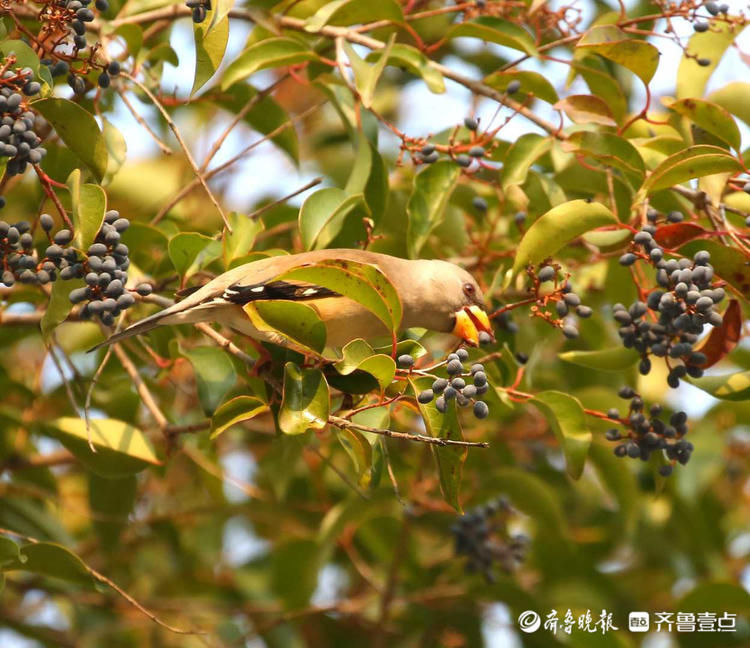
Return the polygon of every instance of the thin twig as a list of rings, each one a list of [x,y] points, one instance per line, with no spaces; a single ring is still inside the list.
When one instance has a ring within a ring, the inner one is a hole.
[[[112,353],[112,345],[107,347],[106,352],[93,377],[87,391],[84,407],[84,415],[86,426],[88,444],[92,452],[96,453],[97,451],[92,441],[90,429],[90,408],[92,396],[95,386],[103,371]]]
[[[212,203],[213,203],[220,215],[225,226],[230,233],[232,232],[231,226],[220,204],[209,187],[203,174],[200,170],[174,121],[158,99],[145,85],[132,76],[125,72],[121,72],[122,76],[128,79],[146,94],[168,124],[184,153],[198,180],[203,187]]]
[[[216,342],[220,347],[241,360],[252,368],[255,364],[255,359],[235,345],[231,340],[215,330],[208,323],[196,323],[195,327]]]
[[[77,404],[69,382],[65,374],[61,364],[56,354],[52,345],[49,345],[48,350],[49,354],[52,359],[64,385],[67,395],[74,413],[78,414],[79,409]]]
[[[248,218],[255,220],[265,212],[287,201],[301,193],[321,183],[323,179],[319,177],[307,183],[302,187],[287,195],[261,207],[249,215]]]
[[[146,407],[152,415],[160,429],[163,431],[168,427],[168,421],[159,408],[148,387],[143,380],[135,366],[118,343],[110,346],[118,358],[123,367],[130,377],[141,399]]]
[[[127,97],[126,93],[118,89],[118,94],[136,121],[146,130],[163,153],[167,155],[173,154],[173,152],[169,146],[163,142],[146,121],[135,109]]]
[[[440,446],[456,446],[469,447],[488,448],[490,443],[484,442],[474,442],[462,441],[437,437],[432,437],[424,435],[399,432],[383,428],[377,428],[353,422],[343,418],[335,416],[329,416],[328,421],[331,424],[342,429],[350,428],[383,436],[410,441],[415,441],[428,444]]]
[[[195,630],[189,630],[178,628],[164,622],[111,580],[87,564],[79,558],[83,566],[90,575],[98,581],[107,585],[115,591],[129,603],[157,624],[174,633],[179,634],[205,635],[205,631]],[[37,544],[41,541],[36,538],[8,529],[0,528],[0,535],[17,537],[32,544]]]

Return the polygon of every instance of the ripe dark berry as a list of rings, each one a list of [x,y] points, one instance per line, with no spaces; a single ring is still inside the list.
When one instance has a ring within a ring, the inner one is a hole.
[[[590,307],[584,305],[580,305],[576,307],[576,314],[580,317],[585,319],[590,317],[594,313]]]
[[[462,395],[466,398],[474,398],[477,394],[477,387],[473,385],[466,385],[461,391]]]
[[[673,466],[668,464],[664,465],[662,465],[659,469],[659,474],[664,477],[668,477],[672,474],[673,470]]]
[[[476,363],[471,366],[470,371],[471,375],[475,375],[478,372],[484,372],[484,365],[480,363]]]
[[[625,266],[629,266],[634,264],[637,258],[635,254],[631,253],[624,253],[619,259],[619,264]]]
[[[434,393],[430,388],[421,392],[418,396],[418,402],[422,404],[426,404],[432,401],[434,397]]]
[[[436,399],[435,403],[436,409],[441,413],[445,413],[447,409],[447,403],[444,397],[440,396]]]
[[[455,353],[457,357],[457,359],[463,362],[467,361],[469,358],[469,354],[467,350],[463,348],[459,348]]]
[[[516,361],[523,365],[527,363],[529,359],[529,357],[526,353],[518,351],[515,355]]]
[[[538,276],[539,281],[543,282],[550,281],[554,279],[556,275],[556,271],[554,267],[550,266],[545,266],[539,271]]]
[[[708,31],[709,27],[709,23],[704,21],[696,21],[693,25],[693,27],[696,32],[701,33]]]
[[[465,380],[462,378],[459,377],[452,379],[451,384],[452,387],[457,390],[460,390],[464,388],[466,384]]]
[[[698,58],[696,62],[700,66],[705,67],[709,66],[713,63],[710,59],[706,58]]]
[[[108,11],[109,7],[107,0],[96,0],[95,2],[95,6],[100,12],[104,12]]]
[[[98,85],[102,88],[109,88],[111,81],[109,76],[107,72],[102,72],[99,76],[97,80]]]
[[[456,156],[455,160],[458,165],[464,168],[469,167],[472,161],[470,156],[463,154],[459,154],[461,155]]]
[[[448,381],[443,378],[438,378],[433,382],[432,387],[432,391],[436,394],[441,394],[445,390],[448,385]]]
[[[485,345],[491,343],[493,338],[492,337],[488,332],[484,331],[480,331],[478,337],[480,346],[481,345]]]
[[[714,16],[718,15],[720,12],[720,8],[717,2],[710,1],[706,2],[704,6],[709,13]]]
[[[446,366],[446,370],[449,375],[454,375],[462,373],[463,369],[461,362],[457,359],[453,359],[448,362]]]
[[[476,131],[478,127],[478,121],[474,118],[470,117],[466,117],[464,120],[464,125],[468,130],[472,131]]]
[[[482,158],[485,154],[485,149],[480,146],[473,146],[468,152],[469,157]]]
[[[618,391],[618,396],[624,399],[630,399],[635,396],[635,392],[632,388],[627,386],[622,386]]]
[[[506,88],[506,93],[511,95],[517,93],[521,86],[521,83],[519,79],[515,79],[510,82]]]
[[[486,212],[488,208],[488,204],[484,198],[477,196],[472,199],[472,205],[477,211],[482,212]]]
[[[571,324],[567,324],[562,327],[562,331],[565,337],[569,339],[574,339],[579,336],[579,332],[577,328]]]
[[[45,213],[40,216],[39,221],[41,227],[44,231],[48,232],[52,229],[54,225],[54,221],[51,215]]]
[[[59,230],[54,236],[53,241],[58,245],[64,246],[71,242],[73,236],[71,231],[67,229]]]
[[[443,393],[443,398],[447,401],[453,399],[457,396],[457,390],[451,386],[447,386]]]
[[[413,366],[415,362],[414,357],[409,354],[403,354],[398,357],[397,361],[400,366],[405,368],[409,368]]]
[[[489,413],[489,408],[484,401],[478,401],[474,403],[473,412],[477,419],[483,419],[487,417]]]
[[[475,386],[480,387],[488,383],[486,373],[479,371],[473,375],[473,382]]]

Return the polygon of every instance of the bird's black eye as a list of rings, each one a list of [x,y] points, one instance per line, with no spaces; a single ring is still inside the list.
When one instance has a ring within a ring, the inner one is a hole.
[[[472,296],[476,293],[476,289],[475,286],[471,283],[465,283],[463,287],[463,289],[464,293],[468,296]]]

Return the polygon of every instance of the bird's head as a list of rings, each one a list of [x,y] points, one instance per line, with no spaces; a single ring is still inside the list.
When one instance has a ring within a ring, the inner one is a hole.
[[[424,327],[439,331],[450,332],[472,346],[478,346],[481,331],[494,337],[492,327],[485,309],[484,297],[480,288],[475,279],[465,270],[451,263],[438,260],[418,261],[424,266],[420,275],[423,281],[418,281],[408,288],[418,293],[413,302],[420,305],[420,311],[414,321],[406,325]]]

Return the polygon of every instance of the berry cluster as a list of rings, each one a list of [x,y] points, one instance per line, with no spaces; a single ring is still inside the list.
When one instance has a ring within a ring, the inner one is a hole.
[[[95,14],[89,7],[91,0],[55,0],[44,9],[41,17],[50,19],[53,24],[65,23],[72,39],[75,52],[83,50],[87,48],[86,32],[86,25],[94,20]],[[107,11],[109,7],[107,0],[96,0],[95,7],[100,11]]]
[[[38,164],[46,154],[46,150],[40,146],[42,141],[35,131],[36,114],[27,109],[26,98],[36,95],[41,91],[40,83],[33,80],[33,72],[31,68],[27,68],[13,70],[9,68],[16,59],[9,57],[3,66],[4,71],[0,80],[0,156],[8,158],[6,172],[8,177],[21,174],[25,171],[28,164]]]
[[[680,379],[686,376],[701,377],[707,360],[704,354],[693,349],[706,324],[720,327],[724,319],[713,308],[725,298],[724,288],[712,286],[714,270],[710,263],[709,251],[702,250],[696,253],[692,259],[664,260],[662,251],[653,240],[651,232],[644,228],[634,237],[634,243],[643,248],[657,269],[656,279],[660,287],[648,294],[646,302],[636,301],[628,308],[621,304],[614,304],[614,318],[620,325],[618,332],[625,347],[634,349],[641,354],[640,373],[645,376],[651,369],[651,355],[666,358],[669,371],[667,382],[673,388],[678,387]],[[638,257],[635,252],[629,252],[620,257],[620,263],[627,266],[632,265]],[[645,319],[649,314],[652,321]]]
[[[556,293],[559,293],[559,299],[553,300],[555,305],[555,311],[559,319],[552,322],[559,327],[566,338],[573,339],[580,335],[574,319],[571,316],[573,311],[578,317],[587,319],[594,313],[590,307],[582,304],[580,296],[572,290],[570,283],[567,279],[557,288],[559,267],[544,263],[536,274],[536,278],[539,284],[554,281],[556,285]],[[538,305],[531,308],[533,313],[538,315]]]
[[[473,403],[473,413],[479,420],[488,417],[489,409],[486,403],[480,397],[490,389],[484,366],[480,363],[472,364],[469,371],[465,371],[464,363],[468,361],[470,355],[466,349],[461,348],[446,357],[446,371],[449,378],[438,378],[432,383],[432,388],[422,391],[418,396],[418,401],[423,404],[431,403],[436,397],[435,404],[436,409],[442,413],[446,412],[451,401],[455,400],[459,407],[466,407]]]
[[[619,442],[613,451],[617,457],[627,457],[648,461],[652,453],[662,450],[673,464],[660,466],[659,472],[663,476],[669,476],[672,472],[674,462],[676,461],[683,465],[688,464],[694,445],[683,438],[688,432],[686,412],[678,411],[672,414],[668,424],[660,419],[663,410],[661,405],[655,404],[649,408],[649,418],[644,413],[644,401],[631,387],[622,387],[617,394],[622,398],[630,400],[628,413],[626,419],[620,419],[618,410],[610,409],[607,414],[610,419],[621,421],[625,427],[624,433],[615,427],[607,431],[606,438],[610,441]]]
[[[199,24],[203,22],[207,16],[207,12],[211,10],[211,0],[187,0],[185,4],[192,12],[192,19],[195,24]]]
[[[529,540],[524,535],[510,535],[507,526],[508,519],[513,511],[506,499],[502,497],[476,508],[459,517],[451,527],[451,531],[455,539],[455,552],[457,556],[466,556],[466,570],[472,572],[481,571],[488,582],[494,582],[493,563],[498,563],[504,572],[509,573],[524,559]]]
[[[120,242],[120,235],[129,225],[129,221],[113,210],[106,213],[104,224],[84,257],[80,256],[78,250],[71,246],[73,235],[69,229],[62,229],[51,235],[55,220],[48,214],[42,214],[39,219],[40,228],[46,233],[49,243],[42,258],[38,258],[34,250],[30,224],[22,222],[11,225],[0,220],[0,256],[3,266],[1,282],[9,288],[17,281],[28,284],[44,285],[57,279],[67,280],[84,278],[87,285],[70,291],[69,299],[74,305],[87,301],[78,315],[84,320],[97,315],[103,324],[112,325],[117,314],[135,304],[135,297],[125,288],[128,278],[126,271],[130,263],[128,247]],[[150,294],[152,287],[148,284],[140,284],[134,291],[143,296]]]

